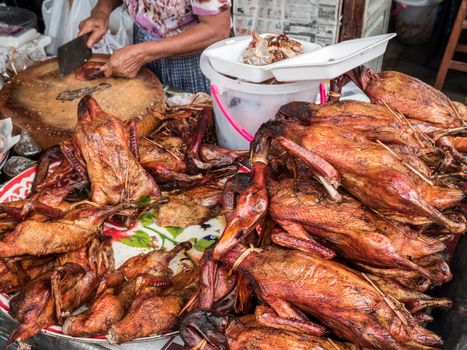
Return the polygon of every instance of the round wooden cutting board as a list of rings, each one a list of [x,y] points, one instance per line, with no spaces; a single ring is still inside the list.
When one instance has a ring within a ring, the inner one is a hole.
[[[81,81],[76,79],[73,73],[64,77],[59,73],[57,59],[53,58],[36,64],[21,72],[9,81],[0,92],[0,110],[5,117],[11,117],[16,128],[27,130],[43,148],[47,148],[69,138],[77,122],[77,105],[81,97],[87,94],[91,94],[105,111],[123,120],[136,117],[138,121],[138,134],[143,135],[149,133],[158,125],[159,120],[157,116],[164,111],[165,107],[163,88],[156,76],[148,68],[143,68],[135,79],[115,78],[105,78],[88,81]],[[91,61],[104,61],[108,60],[108,55],[94,55]]]

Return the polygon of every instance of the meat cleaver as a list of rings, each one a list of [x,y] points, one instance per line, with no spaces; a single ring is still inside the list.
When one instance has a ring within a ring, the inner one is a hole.
[[[87,42],[90,34],[87,33],[82,35],[59,47],[57,52],[58,60],[59,70],[61,74],[66,75],[74,71],[80,67],[90,59],[92,55],[92,49],[87,47]]]

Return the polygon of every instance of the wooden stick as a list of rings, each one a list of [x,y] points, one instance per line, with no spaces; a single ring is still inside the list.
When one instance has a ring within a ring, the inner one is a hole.
[[[331,339],[329,338],[327,339],[333,347],[337,350],[343,350]]]
[[[175,158],[180,161],[181,161],[181,158],[170,149],[169,148],[165,148],[160,144],[153,140],[146,137],[144,137],[146,140],[160,148],[172,155]]]
[[[414,135],[417,141],[421,147],[425,147],[425,146],[419,137],[419,131],[414,128],[413,126],[406,118],[403,114],[399,112],[400,114],[399,116],[382,98],[381,101],[390,112],[401,122],[405,122],[411,129],[414,133]]]
[[[206,347],[207,343],[208,343],[206,339],[203,338],[196,346],[191,349],[194,350],[202,350]]]
[[[383,147],[399,160],[403,165],[414,173],[418,176],[423,180],[432,186],[435,184],[423,174],[412,166],[406,162],[395,152],[388,146],[383,143],[379,140],[376,140],[377,143]]]
[[[402,304],[391,296],[387,297],[374,283],[365,273],[361,272],[362,275],[365,279],[383,298],[383,299],[388,305],[396,314],[400,320],[401,320],[404,325],[408,325],[408,322],[404,315],[400,312],[400,308],[408,312],[405,308],[403,304]]]
[[[459,113],[457,109],[451,100],[451,99],[448,98],[449,103],[451,107],[454,111],[456,116],[465,127],[466,123],[462,118]]]

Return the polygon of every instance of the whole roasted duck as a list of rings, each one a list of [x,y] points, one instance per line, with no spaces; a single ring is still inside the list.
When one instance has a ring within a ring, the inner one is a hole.
[[[136,201],[148,195],[154,199],[160,199],[160,192],[154,180],[143,168],[138,161],[136,124],[132,123],[132,129],[129,134],[123,122],[119,119],[103,111],[92,97],[86,96],[78,103],[78,123],[73,133],[72,139],[73,149],[68,149],[62,144],[62,149],[70,162],[80,174],[84,174],[88,176],[91,183],[91,198],[93,202],[102,205],[106,204],[115,205],[123,202]]]
[[[269,211],[271,218],[280,224],[294,240],[299,249],[316,253],[316,249],[308,248],[307,242],[311,240],[309,234],[316,237],[338,252],[338,255],[351,261],[379,267],[397,268],[416,271],[428,278],[438,282],[447,282],[451,277],[447,272],[427,269],[417,264],[418,259],[444,251],[447,246],[439,239],[422,235],[402,225],[396,225],[378,216],[364,207],[357,201],[347,195],[342,194],[342,201],[338,203],[327,198],[324,188],[315,181],[302,182],[295,184],[293,179],[285,179],[280,182],[272,182],[268,189],[270,196],[270,206]],[[272,240],[279,245],[284,238],[289,246],[289,239],[279,230],[272,234]]]
[[[256,318],[249,315],[239,318],[231,317],[212,310],[198,309],[186,315],[183,320],[180,327],[180,334],[187,345],[193,348],[204,346],[205,350],[219,350],[223,349],[238,350],[253,350],[257,349],[272,350],[313,350],[360,349],[357,345],[314,336],[297,332],[292,323],[288,324],[285,321],[282,325],[274,323],[270,325],[269,319],[270,314],[265,307],[258,307]]]
[[[130,308],[132,308],[132,313],[141,312],[146,310],[138,311],[140,302],[136,302],[140,294],[148,287],[150,294],[159,295],[161,289],[172,287],[172,272],[168,267],[170,262],[178,253],[191,247],[191,243],[187,242],[178,245],[168,252],[163,252],[155,250],[149,253],[136,256],[128,260],[114,272],[109,272],[101,281],[96,297],[87,310],[79,314],[67,318],[63,326],[64,333],[69,335],[82,337],[89,336],[105,335],[112,326],[128,315]],[[146,311],[157,312],[152,309]],[[133,331],[138,333],[138,328]]]
[[[277,314],[275,323],[280,324],[286,322],[294,324],[301,332],[314,335],[320,335],[320,327],[307,320],[303,312],[309,313],[328,327],[338,336],[360,345],[365,348],[388,349],[428,349],[442,344],[441,339],[433,333],[419,326],[409,312],[383,294],[358,273],[338,263],[295,250],[286,250],[273,247],[265,247],[260,250],[252,249],[246,254],[247,248],[237,245],[220,258],[221,262],[247,276],[254,288],[255,294]]]
[[[26,283],[15,297],[10,301],[11,314],[19,323],[9,336],[8,345],[16,341],[23,342],[44,328],[55,324],[65,316],[90,300],[93,296],[103,275],[109,270],[113,270],[113,255],[110,239],[94,239],[90,244],[77,251],[62,255],[55,262],[55,267]]]
[[[309,126],[303,126],[296,123],[279,122],[275,121],[263,124],[256,138],[272,136],[277,138],[276,149],[282,147],[291,155],[299,159],[314,172],[317,178],[321,180],[330,194],[337,201],[340,196],[333,190],[341,185],[364,204],[384,215],[396,220],[413,224],[421,224],[435,222],[447,228],[452,232],[461,233],[465,231],[465,222],[457,222],[445,216],[438,210],[456,205],[461,201],[464,195],[463,190],[440,187],[428,183],[417,174],[405,166],[397,156],[383,145],[370,141],[360,133],[332,125],[322,124],[316,124]]]
[[[440,91],[414,77],[395,71],[385,71],[377,73],[366,67],[360,66],[338,78],[331,84],[333,92],[338,92],[344,83],[349,80],[354,81],[369,97],[373,103],[378,104],[386,103],[394,110],[402,113],[408,118],[426,122],[446,129],[464,126],[467,120],[467,109],[463,104],[452,101]]]
[[[373,141],[378,140],[385,143],[405,145],[420,148],[431,146],[410,124],[407,120],[394,114],[383,105],[378,105],[360,101],[346,100],[348,101],[337,102],[320,105],[314,103],[298,102],[292,102],[285,105],[280,108],[276,115],[276,120],[280,120],[297,121],[308,126],[314,123],[320,123],[329,124],[359,132],[365,135],[365,137]]]
[[[157,287],[149,286],[140,291],[132,304],[125,317],[112,325],[106,338],[112,344],[120,344],[137,338],[149,336],[155,334],[163,334],[174,330],[176,327],[185,304],[195,292],[198,285],[198,270],[189,269],[180,272],[171,278],[173,285],[168,289],[161,291]]]
[[[93,207],[76,208],[68,212],[62,219],[46,221],[39,221],[32,218],[24,221],[17,225],[14,230],[5,234],[0,241],[0,257],[10,257],[24,255],[45,255],[55,253],[64,253],[79,249],[87,245],[91,240],[95,238],[100,227],[107,218],[118,213],[125,209],[134,208],[133,205],[125,204],[121,204],[113,207]]]

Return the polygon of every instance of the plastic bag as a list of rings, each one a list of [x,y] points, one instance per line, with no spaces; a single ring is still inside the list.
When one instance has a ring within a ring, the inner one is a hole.
[[[53,0],[44,0],[42,6],[42,13],[45,25],[45,30],[44,34],[50,37],[52,41],[46,48],[46,52],[50,55],[56,55],[57,49],[61,44],[65,42],[63,38],[64,32],[65,32],[66,22],[70,13],[70,9],[69,2],[60,0],[57,1]]]
[[[45,24],[45,34],[52,38],[52,42],[47,48],[47,53],[51,55],[56,55],[59,46],[73,39],[77,36],[79,23],[90,16],[91,11],[97,3],[97,0],[74,0],[70,8],[69,1],[59,0],[44,0],[42,7],[43,16]],[[93,53],[103,53],[110,54],[117,49],[132,44],[133,40],[133,20],[123,6],[121,6],[112,12],[109,22],[109,29],[105,36],[93,48]]]

